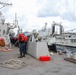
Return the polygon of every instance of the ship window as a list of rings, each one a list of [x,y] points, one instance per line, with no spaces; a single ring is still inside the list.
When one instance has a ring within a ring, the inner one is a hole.
[[[71,39],[72,44],[73,43],[76,42],[76,39]]]
[[[74,42],[76,42],[76,39],[74,39]]]
[[[70,35],[69,37],[71,37]]]
[[[32,37],[30,37],[30,41],[32,41]]]
[[[3,36],[5,34],[5,30],[3,30]]]

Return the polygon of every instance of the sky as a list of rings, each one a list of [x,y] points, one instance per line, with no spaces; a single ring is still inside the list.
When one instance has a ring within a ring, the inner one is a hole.
[[[7,6],[1,9],[0,10],[4,16],[6,20],[5,22],[9,22],[12,23],[15,18],[15,13],[17,13],[17,16],[18,24],[22,29],[24,31],[31,31],[35,29],[39,30],[40,29],[45,25],[46,22],[47,24],[47,28],[50,27],[51,29],[51,25],[53,21],[57,22],[58,23],[62,22],[62,26],[63,26],[65,31],[66,31],[76,28],[76,0],[0,0],[2,2],[10,3],[14,4],[11,6]],[[15,32],[17,29],[14,29]]]

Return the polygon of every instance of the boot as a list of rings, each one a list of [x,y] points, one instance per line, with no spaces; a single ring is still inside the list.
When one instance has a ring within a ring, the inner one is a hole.
[[[25,57],[25,55],[24,55],[21,57]]]
[[[22,58],[22,56],[17,57],[20,58]]]

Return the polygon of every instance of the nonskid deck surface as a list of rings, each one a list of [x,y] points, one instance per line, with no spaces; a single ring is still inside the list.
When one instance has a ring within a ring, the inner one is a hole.
[[[12,59],[19,60],[26,63],[27,64],[22,67],[17,69],[18,68],[14,69],[1,66],[0,67],[0,75],[27,75],[25,74],[30,75],[76,75],[76,64],[69,62],[64,60],[64,55],[60,55],[56,53],[53,54],[55,55],[51,55],[51,60],[46,62],[42,62],[38,60],[27,54],[26,57],[22,58],[18,58],[19,54],[19,50],[18,52],[19,48],[15,47],[10,51],[6,52],[2,51],[0,51],[0,63],[7,61]]]

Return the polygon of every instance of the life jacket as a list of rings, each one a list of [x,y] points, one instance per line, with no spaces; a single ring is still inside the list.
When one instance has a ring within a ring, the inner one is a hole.
[[[20,41],[24,41],[25,39],[23,34],[19,34],[18,37],[19,42]]]
[[[0,38],[0,46],[4,47],[5,45],[5,43],[4,38]]]
[[[28,37],[26,36],[24,36],[24,42],[27,42],[28,41]]]

